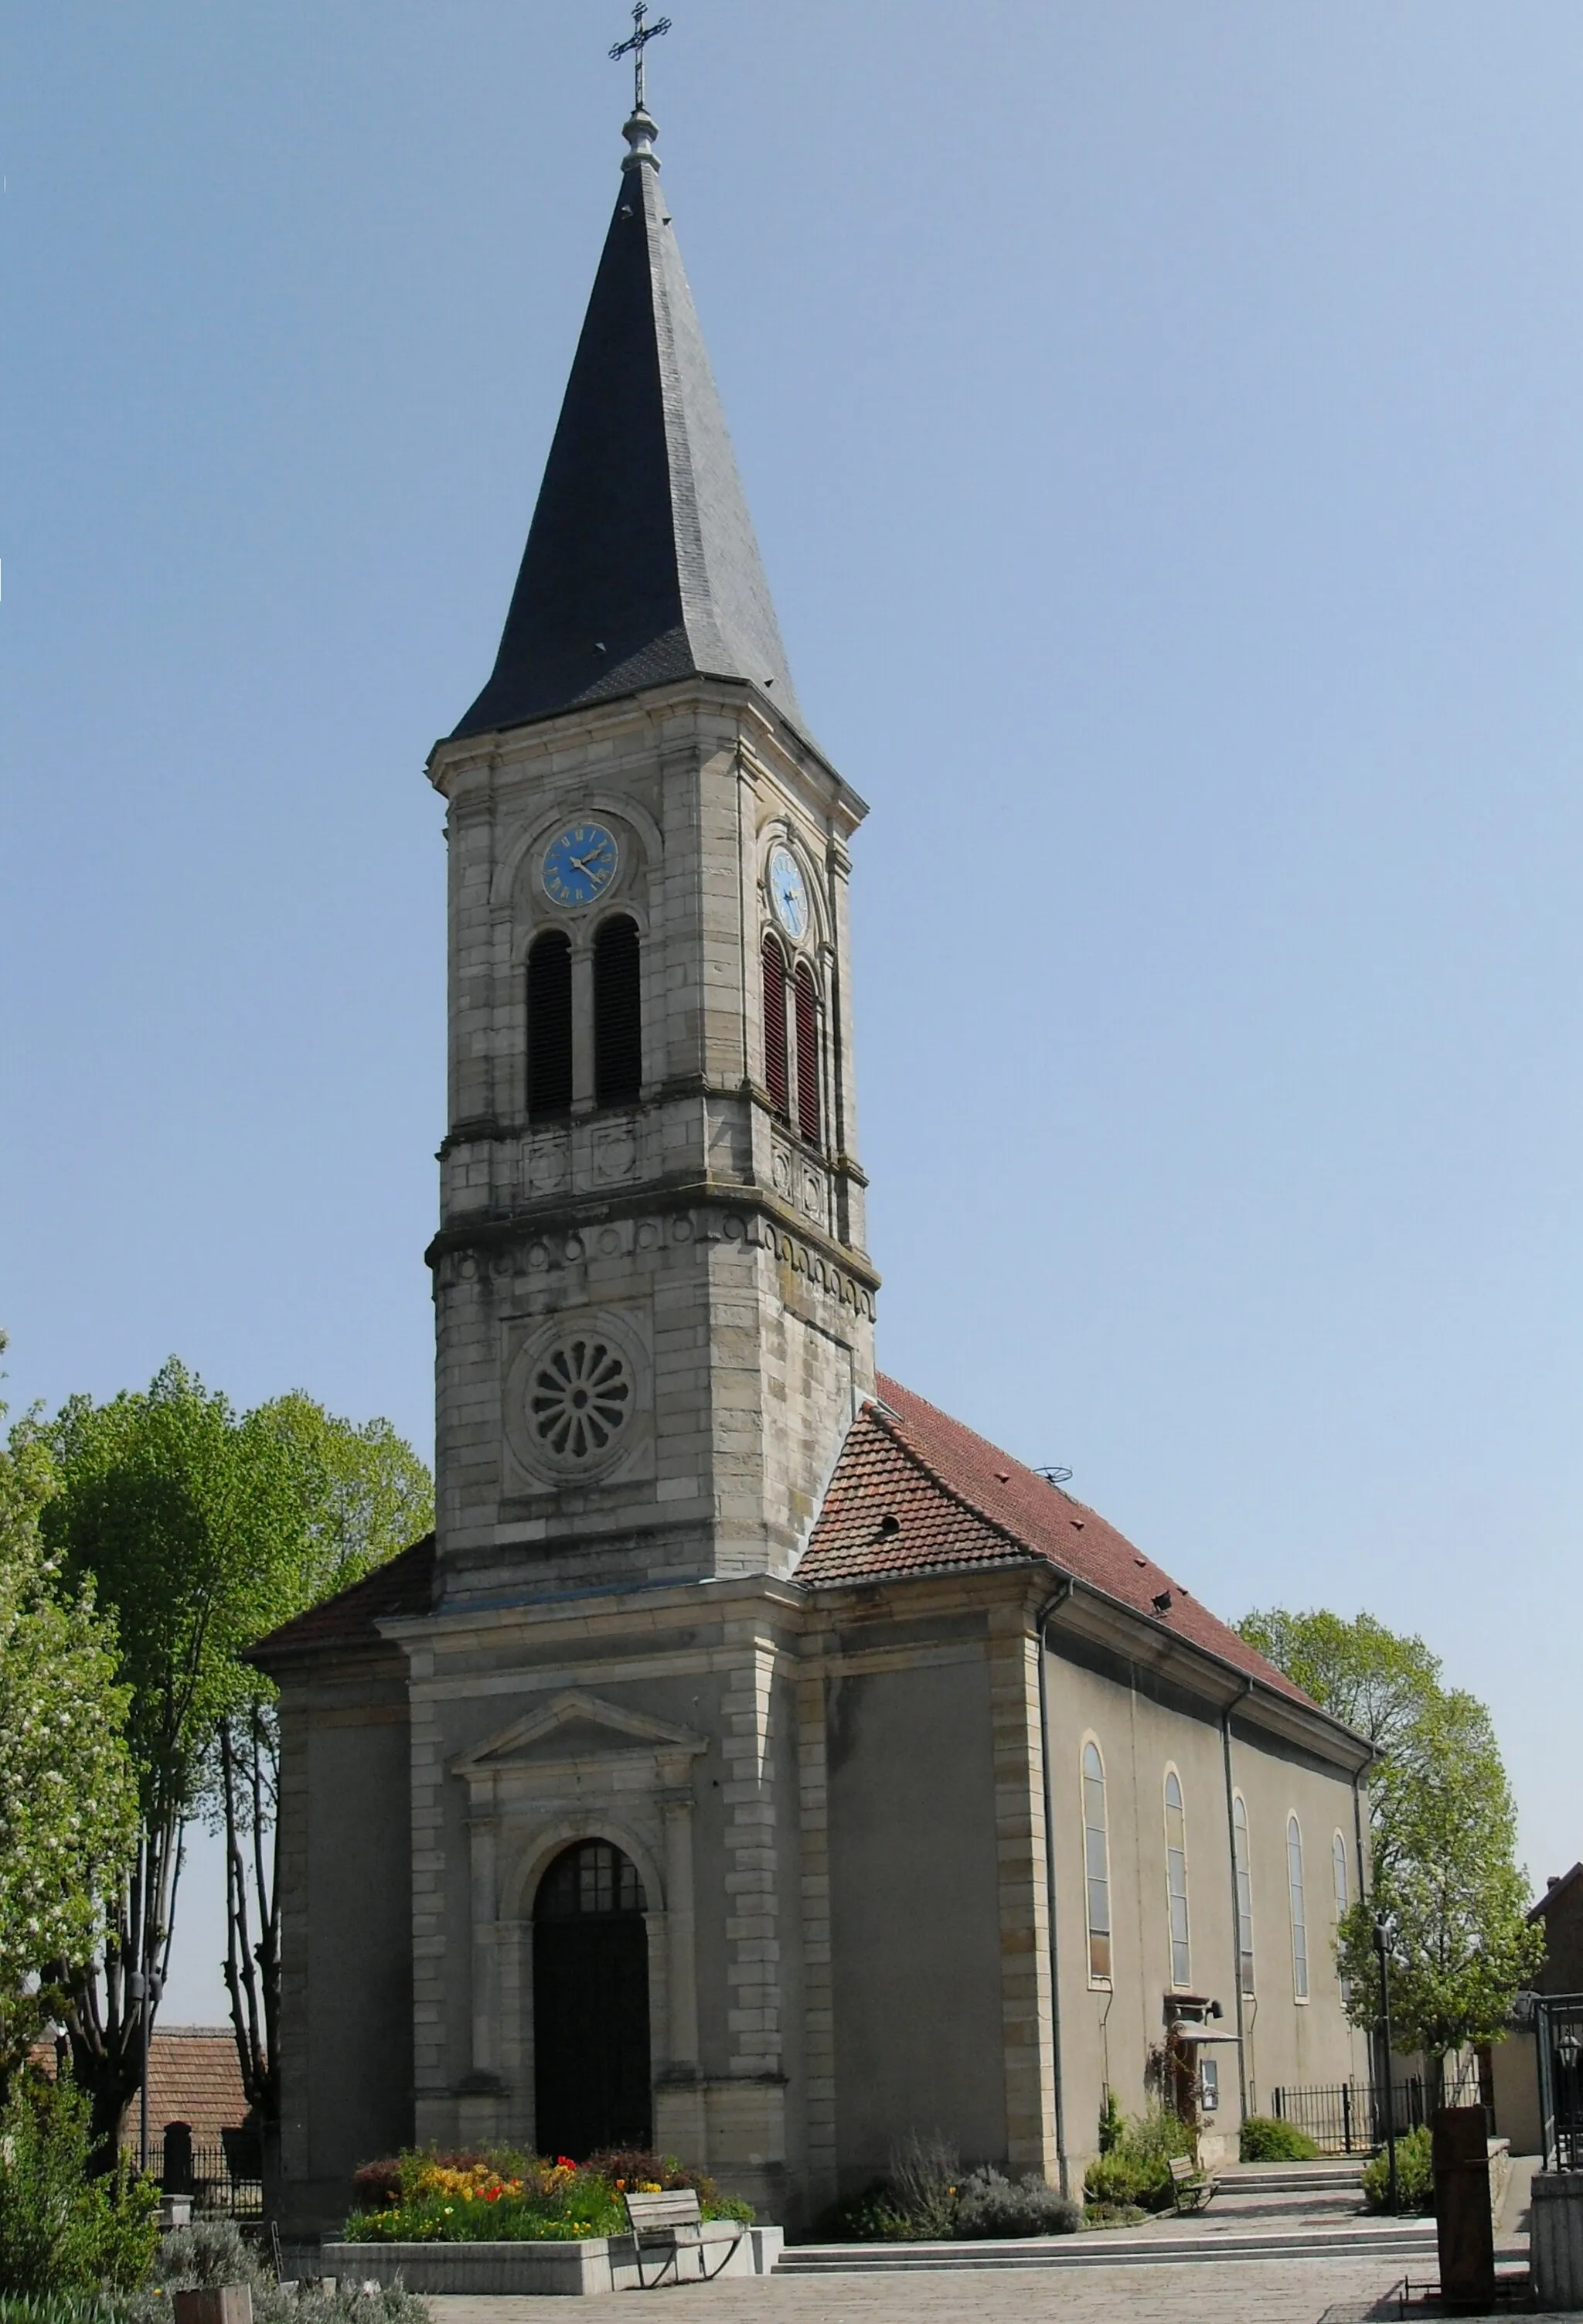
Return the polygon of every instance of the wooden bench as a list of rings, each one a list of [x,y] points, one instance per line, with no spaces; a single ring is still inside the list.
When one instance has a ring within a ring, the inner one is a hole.
[[[636,2251],[640,2288],[657,2289],[665,2282],[667,2266],[673,2282],[683,2282],[679,2264],[683,2250],[698,2253],[696,2273],[686,2280],[710,2280],[699,2199],[695,2190],[685,2189],[650,2193],[623,2193],[623,2201]],[[722,2244],[722,2256],[713,2274],[722,2273],[740,2246],[747,2229],[739,2226],[732,2239]],[[660,2268],[651,2282],[644,2276],[645,2250],[662,2254]]]
[[[1217,2190],[1218,2181],[1206,2173],[1189,2157],[1173,2157],[1168,2162],[1176,2210],[1192,2212],[1205,2207]]]

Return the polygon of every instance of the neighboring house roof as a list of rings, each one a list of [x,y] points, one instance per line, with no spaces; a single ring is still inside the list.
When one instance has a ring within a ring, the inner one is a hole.
[[[865,1404],[850,1432],[796,1577],[817,1587],[960,1569],[1042,1560],[1289,1698],[1306,1703],[1310,1698],[1091,1508],[890,1379],[879,1376],[877,1400]],[[1153,1602],[1168,1591],[1171,1604],[1162,1611]]]
[[[455,731],[458,738],[513,726],[698,674],[750,682],[799,731],[802,718],[707,354],[649,143],[655,124],[640,114],[626,125],[630,145],[492,677]]]
[[[197,2145],[217,2144],[223,2129],[241,2127],[248,2114],[234,2034],[230,2027],[156,2026],[150,2041],[148,2116],[152,2137],[158,2138],[169,2123],[186,2122]],[[129,2119],[135,2130],[137,2110],[135,2100]]]
[[[379,1622],[390,1617],[421,1615],[431,1610],[434,1601],[435,1537],[432,1532],[356,1582],[273,1631],[251,1649],[245,1658],[265,1664],[281,1655],[304,1651],[380,1645]]]
[[[189,2126],[196,2146],[218,2146],[223,2131],[242,2127],[248,2116],[234,2033],[229,2026],[155,2025],[149,2043],[148,2114],[151,2139],[156,2145],[167,2125],[182,2121]],[[55,2044],[46,2042],[34,2045],[29,2061],[52,2080],[58,2068]],[[124,2120],[123,2144],[136,2144],[141,2107],[135,2095]]]
[[[1564,1901],[1578,1883],[1583,1880],[1583,1860],[1574,1864],[1567,1873],[1550,1882],[1545,1894],[1538,1899],[1529,1910],[1527,1917],[1530,1923],[1541,1921],[1559,1904]]]

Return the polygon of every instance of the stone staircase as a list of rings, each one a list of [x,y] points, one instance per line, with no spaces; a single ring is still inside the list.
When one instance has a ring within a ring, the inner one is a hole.
[[[1086,2230],[1075,2236],[999,2242],[798,2246],[787,2249],[775,2272],[790,2274],[865,2274],[939,2270],[1086,2267],[1256,2260],[1374,2257],[1405,2273],[1435,2255],[1434,2221],[1374,2218],[1361,2210],[1361,2161],[1352,2160],[1300,2164],[1232,2165],[1220,2172],[1219,2191],[1205,2210],[1186,2216],[1168,2214],[1133,2227]]]

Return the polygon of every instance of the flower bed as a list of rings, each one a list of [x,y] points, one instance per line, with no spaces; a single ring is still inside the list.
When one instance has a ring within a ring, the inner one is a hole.
[[[469,2153],[409,2153],[364,2166],[354,2176],[354,2191],[360,2206],[346,2221],[343,2239],[352,2244],[575,2242],[619,2236],[626,2232],[622,2194],[685,2187],[696,2190],[704,2219],[751,2222],[750,2206],[721,2197],[709,2178],[653,2153],[625,2151],[599,2154],[580,2164],[565,2156],[552,2160],[507,2149]]]

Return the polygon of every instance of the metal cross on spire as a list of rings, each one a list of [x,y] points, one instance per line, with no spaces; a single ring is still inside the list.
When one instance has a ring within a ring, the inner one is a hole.
[[[637,0],[631,10],[635,30],[628,39],[612,46],[609,52],[612,60],[619,60],[630,52],[634,61],[634,113],[642,113],[645,109],[645,50],[649,41],[672,30],[671,19],[662,16],[652,24],[646,23],[648,0]]]

